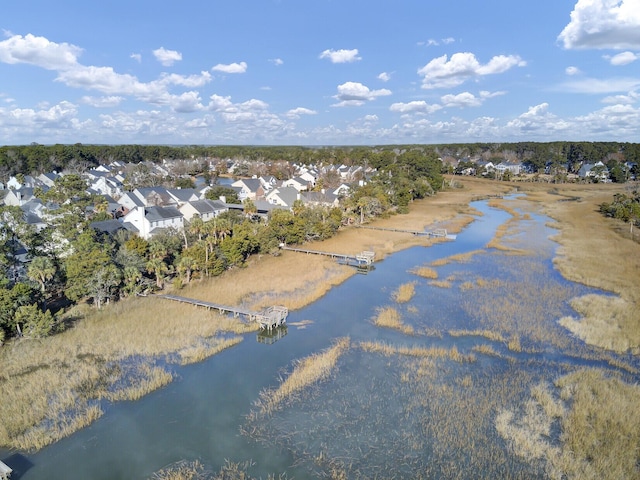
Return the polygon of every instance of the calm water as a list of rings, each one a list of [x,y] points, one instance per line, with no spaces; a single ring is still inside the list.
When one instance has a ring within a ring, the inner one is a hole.
[[[463,350],[476,340],[467,337],[434,339],[422,337],[408,339],[396,332],[372,327],[371,320],[379,306],[389,305],[391,294],[400,284],[418,280],[416,295],[411,303],[421,315],[408,316],[407,322],[418,328],[480,328],[485,320],[473,314],[468,303],[475,292],[462,296],[459,288],[438,288],[408,272],[415,267],[425,265],[436,259],[483,248],[492,237],[497,227],[510,217],[505,211],[489,208],[483,201],[472,205],[483,213],[456,240],[427,248],[416,247],[395,254],[375,264],[375,269],[367,275],[356,275],[307,308],[289,313],[288,335],[271,345],[260,344],[249,334],[241,344],[196,365],[174,368],[177,378],[172,384],[136,402],[124,402],[105,406],[105,415],[91,426],[35,454],[0,451],[0,457],[15,469],[13,479],[144,479],[160,469],[179,460],[198,460],[216,472],[226,459],[238,462],[252,460],[255,465],[248,471],[255,476],[286,472],[290,478],[306,478],[310,477],[309,462],[298,462],[297,469],[290,466],[301,457],[300,448],[282,442],[258,443],[240,434],[240,428],[262,388],[277,386],[281,375],[290,369],[293,361],[329,346],[335,338],[349,336],[353,341],[382,340],[387,342],[456,344]],[[453,263],[438,268],[439,278],[451,277],[457,283],[483,275],[508,279],[518,273],[508,269],[505,256],[494,253],[477,256],[469,263]],[[571,296],[586,293],[586,287],[568,285],[553,269],[551,259],[555,245],[547,238],[552,232],[544,226],[545,218],[535,216],[529,221],[530,229],[522,234],[521,242],[535,242],[544,254],[538,263],[545,272],[545,283],[568,286]],[[300,419],[282,417],[272,420],[302,424],[313,417],[313,409],[307,405],[291,410],[291,415],[300,415]],[[546,361],[561,355],[555,345],[538,342],[539,353],[533,361]],[[359,379],[371,365],[363,366],[354,355],[345,371]],[[571,314],[567,297],[558,307],[561,315]],[[475,368],[492,368],[496,360],[482,359]],[[312,324],[299,328],[291,324],[310,319]],[[301,439],[313,446],[315,439],[310,435]],[[581,348],[576,341],[568,339],[571,348]],[[352,448],[345,442],[341,448]]]

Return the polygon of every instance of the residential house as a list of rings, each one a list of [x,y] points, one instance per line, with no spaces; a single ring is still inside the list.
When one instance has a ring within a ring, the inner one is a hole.
[[[188,202],[193,201],[199,200],[202,198],[198,190],[191,188],[186,188],[182,189],[178,188],[171,189],[166,189],[167,193],[172,197],[178,207]]]
[[[35,198],[33,194],[34,189],[29,187],[23,187],[19,189],[9,189],[4,199],[4,204],[8,206],[21,206]]]
[[[609,177],[609,173],[608,169],[604,163],[599,161],[594,164],[583,164],[578,173],[578,177],[586,179],[592,179],[598,181],[606,181]]]
[[[137,233],[141,238],[148,239],[160,232],[165,231],[170,229],[183,230],[184,226],[183,216],[175,206],[149,206],[147,207],[136,207],[130,210],[122,219],[126,228]]]
[[[306,205],[321,206],[331,207],[335,207],[339,206],[339,196],[332,192],[322,189],[321,191],[301,192],[301,199]]]
[[[202,200],[196,200],[185,203],[178,208],[186,221],[191,221],[192,218],[197,215],[205,222],[212,219],[229,210],[229,209],[223,202],[215,200],[204,199]]]
[[[36,179],[38,182],[47,187],[50,188],[54,186],[56,180],[62,176],[56,173],[58,172],[53,172],[40,174]]]
[[[95,178],[90,184],[90,188],[100,193],[100,194],[107,195],[118,198],[124,193],[124,186],[122,182],[113,176],[102,175]]]
[[[296,200],[300,199],[300,192],[295,188],[291,186],[285,186],[274,189],[266,194],[265,200],[271,204],[276,205],[287,208],[291,208]]]
[[[512,175],[519,175],[521,171],[522,165],[519,163],[508,163],[502,162],[495,166],[495,170],[497,174],[502,175],[508,170]]]
[[[283,186],[292,187],[293,187],[298,191],[305,191],[309,189],[309,182],[300,177],[294,177],[283,182]]]
[[[238,195],[239,200],[243,201],[247,198],[253,200],[260,199],[264,197],[265,191],[260,180],[258,179],[241,179],[232,183],[231,186],[240,188]]]

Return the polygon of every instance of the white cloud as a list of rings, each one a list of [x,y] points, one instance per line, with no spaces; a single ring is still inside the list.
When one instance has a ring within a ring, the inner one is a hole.
[[[566,49],[587,49],[592,48],[597,49],[610,48],[615,49],[640,48],[640,0],[578,0],[571,14],[570,23],[565,26],[558,38]]]
[[[494,56],[488,63],[483,65],[479,63],[474,54],[467,52],[453,54],[450,59],[445,55],[433,59],[426,65],[418,70],[418,74],[423,76],[423,81],[422,88],[427,89],[455,87],[463,83],[470,78],[480,76],[502,73],[510,69],[515,66],[525,66],[526,62],[516,55],[511,55],[507,56],[503,55]]]
[[[602,102],[608,104],[632,104],[637,102],[640,98],[640,92],[632,91],[625,95],[608,96],[602,99]]]
[[[605,56],[604,58],[608,60],[611,65],[617,66],[621,66],[629,64],[639,59],[640,56],[630,51],[626,51],[613,56]]]
[[[572,76],[580,74],[581,72],[579,68],[574,66],[570,66],[565,69],[565,73],[570,76]]]
[[[229,74],[244,73],[247,71],[247,62],[239,62],[241,63],[222,64],[218,64],[214,66],[211,70]]]
[[[412,101],[407,103],[395,103],[390,106],[390,111],[405,114],[415,113],[422,114],[430,114],[442,109],[442,106],[437,104],[429,104],[424,101]]]
[[[614,78],[602,79],[584,78],[586,79],[566,82],[560,86],[561,90],[573,93],[602,94],[631,91],[640,86],[640,78]]]
[[[162,47],[152,51],[152,52],[156,59],[164,66],[171,66],[177,61],[182,61],[182,53],[172,50],[168,50]]]
[[[302,115],[316,115],[317,111],[302,107],[297,107],[297,108],[287,111],[285,115],[290,118],[298,118]]]
[[[425,42],[423,41],[418,43],[419,46],[425,46],[427,47],[443,45],[447,45],[452,43],[455,42],[455,39],[451,37],[446,37],[448,38],[444,38],[439,41],[435,39],[429,39]]]
[[[7,39],[0,42],[0,61],[9,64],[25,63],[38,66],[48,70],[61,70],[73,68],[77,65],[77,59],[82,52],[82,48],[66,43],[59,44],[42,37],[37,37],[31,34],[23,36],[19,35],[14,35]]]
[[[174,73],[170,74],[164,74],[155,82],[167,85],[174,85],[183,86],[189,88],[196,88],[204,86],[211,81],[211,75],[208,71],[203,71],[198,75],[192,75],[186,76]]]
[[[477,107],[482,105],[486,99],[503,95],[507,92],[499,91],[497,92],[481,91],[477,97],[469,92],[464,92],[456,95],[450,94],[442,96],[441,101],[444,107],[457,107],[461,108],[470,107]]]
[[[23,109],[17,108],[12,110],[0,107],[0,126],[5,127],[16,127],[28,129],[49,128],[68,128],[73,122],[77,113],[77,109],[75,105],[66,101],[64,101],[47,109],[36,110],[32,109]]]
[[[280,66],[283,65],[284,61],[283,60],[279,58],[274,58],[276,59],[269,59],[269,63],[270,62],[276,66]]]
[[[80,99],[82,103],[93,107],[100,108],[110,108],[118,106],[124,99],[123,97],[119,96],[94,97],[88,96],[84,96]]]
[[[132,53],[129,57],[135,60],[139,63],[141,63],[142,59],[142,55],[138,53]]]
[[[384,82],[388,82],[391,78],[391,74],[390,74],[386,72],[382,72],[376,77],[379,79]]]
[[[204,109],[198,92],[192,91],[186,92],[179,95],[171,95],[169,98],[169,104],[172,110],[179,113],[188,113],[198,111]]]
[[[340,101],[340,102],[331,106],[337,107],[350,106],[362,106],[366,101],[371,101],[380,96],[384,96],[391,95],[391,91],[386,89],[372,90],[360,83],[356,82],[347,82],[338,86],[338,94],[333,97]]]
[[[329,50],[329,49],[322,52],[318,58],[323,59],[327,58],[333,63],[351,63],[362,59],[358,55],[358,49],[346,50],[347,49],[333,50]]]

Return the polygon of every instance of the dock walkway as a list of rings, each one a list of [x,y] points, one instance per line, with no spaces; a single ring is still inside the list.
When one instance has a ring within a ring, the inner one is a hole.
[[[316,255],[328,256],[348,265],[356,266],[358,267],[369,266],[375,261],[375,252],[369,251],[364,251],[355,255],[305,249],[289,247],[281,243],[280,248],[284,250]]]
[[[257,312],[242,308],[224,305],[175,295],[165,294],[157,296],[165,299],[189,304],[206,308],[210,310],[218,310],[220,314],[231,313],[236,317],[241,315],[247,318],[251,321],[256,321],[260,324],[260,328],[270,330],[284,324],[288,315],[288,308],[281,306],[271,306],[260,312]]]
[[[365,225],[357,225],[356,228],[377,230],[401,233],[408,233],[417,236],[426,236],[440,238],[455,239],[457,235],[448,234],[446,229],[437,229],[429,231],[427,230],[422,230],[400,229],[396,228],[380,227]]]

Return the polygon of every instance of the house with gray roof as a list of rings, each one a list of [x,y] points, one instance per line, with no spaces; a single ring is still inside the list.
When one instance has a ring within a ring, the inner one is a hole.
[[[263,197],[265,193],[264,189],[260,180],[258,179],[241,179],[236,181],[231,184],[232,187],[239,187],[240,189],[238,194],[238,198],[243,201],[248,198],[252,200]]]
[[[339,196],[332,192],[324,190],[319,191],[301,192],[301,200],[307,205],[318,206],[335,207],[339,206]]]
[[[284,186],[275,189],[271,191],[266,194],[265,200],[271,204],[276,205],[287,208],[291,208],[296,200],[300,199],[300,192],[295,188],[291,186]]]
[[[142,238],[147,239],[160,232],[172,229],[181,231],[184,227],[184,217],[175,206],[150,206],[146,207],[136,207],[130,210],[122,219],[128,229],[135,232]]]
[[[186,221],[190,221],[196,215],[204,221],[208,221],[229,210],[229,209],[223,202],[216,200],[202,199],[204,200],[189,201],[178,208]]]

